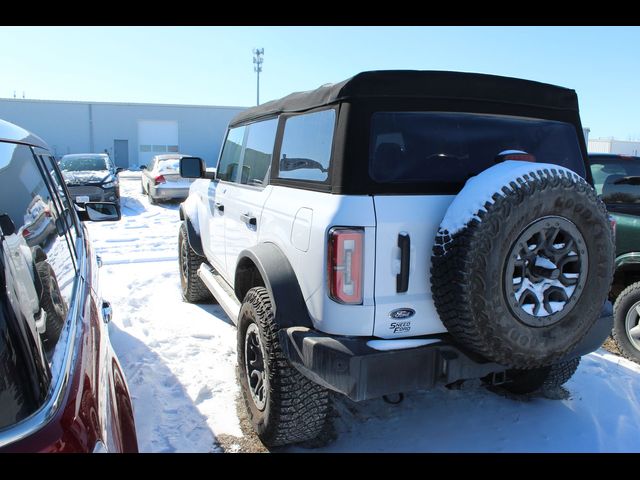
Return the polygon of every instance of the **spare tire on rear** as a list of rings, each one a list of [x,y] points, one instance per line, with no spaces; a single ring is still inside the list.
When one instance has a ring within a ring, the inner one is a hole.
[[[432,294],[439,316],[457,343],[489,360],[511,368],[527,369],[550,365],[569,353],[587,333],[599,316],[611,283],[614,268],[614,241],[605,206],[588,183],[572,171],[555,165],[520,162],[503,162],[470,179],[449,208],[437,234],[432,257]]]

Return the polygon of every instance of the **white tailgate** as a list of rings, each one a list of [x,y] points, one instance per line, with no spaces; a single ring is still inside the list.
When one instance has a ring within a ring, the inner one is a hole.
[[[431,256],[436,233],[448,207],[455,197],[451,195],[409,196],[390,196],[374,196],[376,224],[375,315],[374,336],[385,338],[396,338],[445,332],[446,330],[439,318],[432,299],[430,278]],[[410,238],[410,270],[408,290],[404,293],[398,293],[396,279],[400,269],[400,249],[398,245],[398,235],[402,232],[408,233]],[[415,315],[404,319],[396,319],[389,317],[392,310],[407,308],[415,310]]]

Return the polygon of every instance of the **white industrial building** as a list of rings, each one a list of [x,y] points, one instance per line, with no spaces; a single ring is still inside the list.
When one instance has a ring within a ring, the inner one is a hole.
[[[215,165],[223,137],[230,119],[245,108],[240,107],[126,103],[35,100],[27,99],[0,99],[0,119],[14,123],[36,134],[45,140],[57,158],[69,153],[108,153],[119,167],[134,168],[147,164],[152,156],[163,153],[179,152],[202,157],[210,167]]]
[[[612,138],[604,138],[590,139],[588,142],[588,151],[591,153],[608,153],[635,156],[638,156],[640,149],[640,142],[636,141],[629,141],[617,140],[611,137]]]

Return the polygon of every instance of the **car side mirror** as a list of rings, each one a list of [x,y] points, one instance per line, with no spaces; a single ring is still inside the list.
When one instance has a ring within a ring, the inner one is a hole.
[[[117,174],[125,170],[123,167],[117,167],[116,170],[116,174]]]
[[[146,170],[147,168],[147,166],[145,165],[140,165],[140,170]]]
[[[117,221],[121,219],[121,212],[119,207],[116,203],[106,202],[88,202],[83,205],[85,209],[78,212],[78,215],[81,221],[94,221],[98,222],[107,221]]]
[[[202,158],[198,157],[182,157],[180,160],[180,176],[184,178],[206,178],[213,179],[215,175],[206,170],[205,162]]]
[[[16,230],[15,225],[10,217],[6,214],[2,214],[0,217],[0,229],[4,236],[9,236],[14,234]]]

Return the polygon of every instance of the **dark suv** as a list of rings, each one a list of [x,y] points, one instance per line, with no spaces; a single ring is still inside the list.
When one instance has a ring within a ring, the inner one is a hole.
[[[111,306],[100,298],[98,284],[98,261],[81,220],[106,221],[120,219],[120,210],[115,203],[86,203],[81,211],[72,201],[56,162],[41,139],[14,125],[0,120],[0,452],[137,452],[137,440],[131,401],[124,375],[110,345],[106,323],[111,319]]]
[[[599,193],[616,221],[616,269],[610,297],[615,300],[613,336],[622,353],[627,357],[640,362],[640,184],[640,157],[611,154],[589,154],[590,164],[596,190]]]

